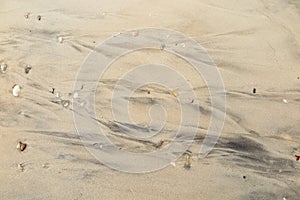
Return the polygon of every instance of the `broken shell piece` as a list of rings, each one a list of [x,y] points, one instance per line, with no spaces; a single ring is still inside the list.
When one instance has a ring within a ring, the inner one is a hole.
[[[287,104],[289,102],[285,99],[282,100],[282,101]]]
[[[21,151],[21,152],[25,150],[27,146],[27,144],[26,143],[18,142],[17,147],[16,145],[17,150]]]
[[[190,155],[187,154],[185,157],[185,161],[184,168],[186,169],[190,169],[191,167],[191,159]]]
[[[156,148],[161,148],[164,143],[164,141],[162,139],[160,142],[156,144]]]
[[[56,94],[57,99],[58,98],[60,98],[60,93],[58,91]]]
[[[24,70],[25,70],[25,73],[28,74],[32,68],[28,65],[27,65]]]
[[[61,36],[58,37],[58,42],[61,43],[63,43],[63,37]]]
[[[176,167],[176,163],[174,162],[169,163],[174,167]]]
[[[174,91],[172,91],[171,94],[175,97],[177,97],[178,96],[178,92]]]
[[[63,107],[67,108],[70,104],[70,101],[68,100],[62,100],[61,103],[63,106]]]
[[[13,96],[18,97],[20,93],[21,87],[19,85],[15,84],[12,88],[12,90]]]
[[[1,63],[0,69],[1,67],[1,71],[3,74],[6,70],[7,69],[7,65],[5,63]]]

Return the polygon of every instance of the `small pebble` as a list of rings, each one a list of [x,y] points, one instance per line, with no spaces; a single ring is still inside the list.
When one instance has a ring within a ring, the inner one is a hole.
[[[255,95],[256,91],[256,88],[253,88],[253,92]]]
[[[32,68],[28,65],[25,67],[25,73],[28,74]]]
[[[178,96],[178,92],[174,91],[172,91],[171,94],[175,97],[177,97]]]
[[[19,85],[15,84],[12,88],[12,92],[13,96],[18,97],[20,93],[21,89],[21,87]]]
[[[191,159],[190,155],[187,154],[185,157],[185,161],[184,168],[186,169],[190,169],[191,167]]]
[[[58,42],[61,43],[63,43],[63,37],[61,36],[58,37]]]
[[[70,101],[68,100],[62,100],[61,103],[63,106],[63,107],[67,108],[70,104]]]
[[[282,100],[282,101],[287,104],[289,102],[285,99]]]
[[[41,19],[41,16],[39,15],[38,14],[37,18],[40,22]]]
[[[60,93],[58,91],[56,94],[57,99],[58,98],[60,98]]]
[[[26,143],[18,142],[17,147],[16,145],[17,150],[21,151],[21,152],[25,150],[27,146],[27,144]]]
[[[243,176],[243,179],[246,179],[246,176]]]
[[[184,49],[186,47],[185,43],[181,43],[181,45]]]
[[[3,63],[1,63],[0,68],[2,73],[5,73],[7,68],[7,64]]]
[[[73,97],[75,99],[79,97],[79,96],[78,92],[74,92]]]
[[[176,167],[176,163],[174,162],[169,163],[174,167]]]
[[[150,94],[152,92],[148,91],[147,90],[147,94]]]
[[[162,139],[160,142],[156,144],[156,148],[161,148],[164,143],[164,141]]]

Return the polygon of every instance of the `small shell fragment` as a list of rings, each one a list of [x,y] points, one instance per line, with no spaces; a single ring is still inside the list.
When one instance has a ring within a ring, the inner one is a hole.
[[[161,148],[164,143],[164,141],[162,139],[160,142],[156,144],[156,148]]]
[[[289,102],[285,99],[282,100],[282,101],[287,104]]]
[[[13,96],[18,97],[20,93],[21,89],[21,87],[19,85],[15,84],[14,86],[13,84],[12,91]]]
[[[191,159],[190,155],[187,154],[185,157],[185,161],[184,168],[186,169],[190,169],[191,167]]]
[[[169,163],[174,167],[176,167],[176,163],[174,162]]]
[[[5,63],[1,63],[1,64],[0,68],[2,73],[6,73],[5,72],[7,68],[7,65]]]
[[[63,43],[63,37],[61,36],[58,37],[58,42],[61,43]]]
[[[171,94],[175,97],[179,96],[178,95],[178,92],[176,91],[172,91]]]
[[[70,104],[70,101],[68,100],[62,100],[61,103],[63,106],[63,107],[67,108]]]
[[[21,151],[21,152],[25,150],[27,146],[27,144],[26,143],[18,142],[17,147],[16,145],[17,150]]]

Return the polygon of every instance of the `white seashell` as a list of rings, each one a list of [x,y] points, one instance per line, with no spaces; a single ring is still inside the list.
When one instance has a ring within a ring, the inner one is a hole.
[[[22,88],[18,85],[16,83],[13,87],[12,94],[13,92],[13,96],[18,97],[20,93],[21,89]]]
[[[61,43],[63,43],[63,37],[61,36],[58,37],[58,42]]]
[[[4,73],[6,71],[7,67],[8,66],[4,63],[2,63],[0,67],[1,68],[1,72]]]
[[[285,99],[282,100],[282,101],[287,104],[289,102]]]

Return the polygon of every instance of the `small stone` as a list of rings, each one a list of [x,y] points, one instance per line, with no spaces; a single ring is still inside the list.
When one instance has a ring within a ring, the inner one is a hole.
[[[63,43],[63,37],[61,36],[58,37],[58,42],[61,43]]]
[[[174,91],[172,91],[171,94],[175,97],[177,97],[178,96],[178,92]]]
[[[246,176],[243,176],[243,179],[246,179]]]
[[[256,91],[256,88],[253,88],[253,92],[255,95]]]
[[[157,143],[155,147],[157,148],[161,148],[164,143],[164,141],[162,140],[158,143]]]
[[[176,167],[176,163],[174,162],[169,163],[174,167]]]
[[[184,168],[188,170],[189,169],[191,168],[191,159],[190,155],[186,154]]]
[[[58,98],[60,98],[60,93],[58,91],[56,94],[57,99]]]
[[[184,49],[186,47],[185,43],[181,43],[181,45]]]
[[[7,64],[3,63],[1,63],[0,68],[2,73],[5,73],[7,69]]]
[[[70,105],[70,101],[68,100],[62,100],[61,103],[62,104],[64,108],[66,108]]]
[[[17,150],[21,151],[21,152],[25,150],[27,146],[27,144],[26,143],[18,142],[17,147],[16,145]]]
[[[78,92],[74,92],[73,97],[75,99],[77,99],[79,96]]]
[[[39,15],[38,14],[37,19],[40,21],[42,17]]]
[[[282,101],[287,104],[289,102],[285,99],[282,100]]]
[[[25,73],[28,74],[32,68],[28,65],[25,67]]]

